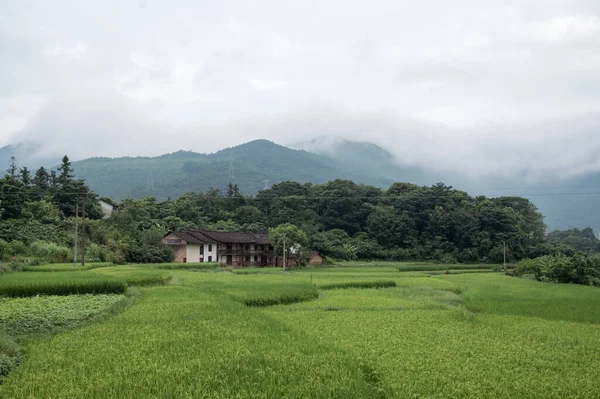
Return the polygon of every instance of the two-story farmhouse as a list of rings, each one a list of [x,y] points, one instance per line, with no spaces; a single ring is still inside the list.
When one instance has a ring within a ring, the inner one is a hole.
[[[172,247],[175,253],[175,262],[185,263],[190,262],[217,262],[225,265],[238,266],[276,266],[280,261],[275,255],[273,248],[266,234],[235,232],[220,232],[201,230],[195,231],[171,232],[164,236],[163,243]]]

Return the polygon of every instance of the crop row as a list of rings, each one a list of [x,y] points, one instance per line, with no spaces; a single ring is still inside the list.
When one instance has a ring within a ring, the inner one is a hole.
[[[10,274],[0,278],[0,296],[15,297],[27,297],[39,295],[108,294],[123,294],[128,286],[165,285],[172,276],[165,273],[124,274],[117,276],[105,275],[88,272],[71,272],[49,273],[23,272]]]
[[[338,283],[333,283],[321,285],[318,287],[325,290],[336,289],[359,288],[383,288],[396,287],[397,283],[392,280],[387,280],[383,281],[357,281]]]
[[[248,298],[243,299],[243,303],[247,306],[260,306],[269,306],[283,304],[288,304],[306,301],[318,298],[319,295],[317,290],[316,289],[312,290],[308,290],[304,292],[299,292],[284,294],[259,296]]]

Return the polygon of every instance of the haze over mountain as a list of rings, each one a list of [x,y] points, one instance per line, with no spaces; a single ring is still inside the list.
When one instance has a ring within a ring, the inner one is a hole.
[[[487,178],[499,176],[551,183],[599,171],[600,77],[600,1],[495,0],[476,2],[470,0],[405,2],[379,0],[369,3],[335,0],[320,4],[294,0],[281,4],[268,1],[180,1],[175,5],[151,0],[87,2],[60,0],[49,2],[0,1],[0,48],[9,56],[0,66],[0,144],[34,143],[42,160],[68,153],[75,161],[97,156],[161,155],[183,149],[206,153],[261,138],[290,146],[323,135],[341,136],[348,140],[373,142],[392,154],[403,167],[430,170],[443,176],[447,173]]]
[[[258,140],[222,150],[212,154],[205,154],[188,151],[180,151],[156,157],[125,157],[117,158],[99,157],[73,162],[76,176],[85,179],[90,186],[100,194],[117,200],[129,197],[155,196],[162,199],[177,197],[187,192],[196,192],[216,188],[224,191],[230,182],[237,183],[243,193],[253,194],[261,189],[285,180],[319,183],[338,178],[350,179],[357,182],[386,188],[394,181],[410,182],[421,185],[431,185],[440,181],[466,191],[473,195],[503,196],[516,195],[528,197],[537,205],[546,217],[546,222],[551,229],[563,229],[589,226],[600,230],[600,217],[596,211],[600,201],[600,174],[589,174],[584,177],[564,181],[559,185],[531,185],[520,180],[501,177],[476,178],[450,173],[445,174],[421,168],[403,166],[386,150],[370,142],[355,142],[335,137],[320,137],[309,141],[297,143],[294,150],[265,140]],[[0,155],[7,155],[8,148],[0,149]]]

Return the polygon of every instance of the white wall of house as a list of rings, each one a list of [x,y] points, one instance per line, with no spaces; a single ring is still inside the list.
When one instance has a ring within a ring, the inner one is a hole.
[[[204,248],[203,261],[206,262],[218,262],[218,256],[217,254],[218,244],[214,243],[212,244],[204,244]]]
[[[196,244],[188,244],[186,248],[186,254],[187,262],[190,263],[196,263],[200,261],[200,245]]]

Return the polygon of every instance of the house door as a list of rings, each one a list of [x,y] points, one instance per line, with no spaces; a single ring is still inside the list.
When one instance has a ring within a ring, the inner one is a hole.
[[[232,265],[233,261],[232,259],[232,255],[227,255],[227,257],[226,264],[228,265]]]

